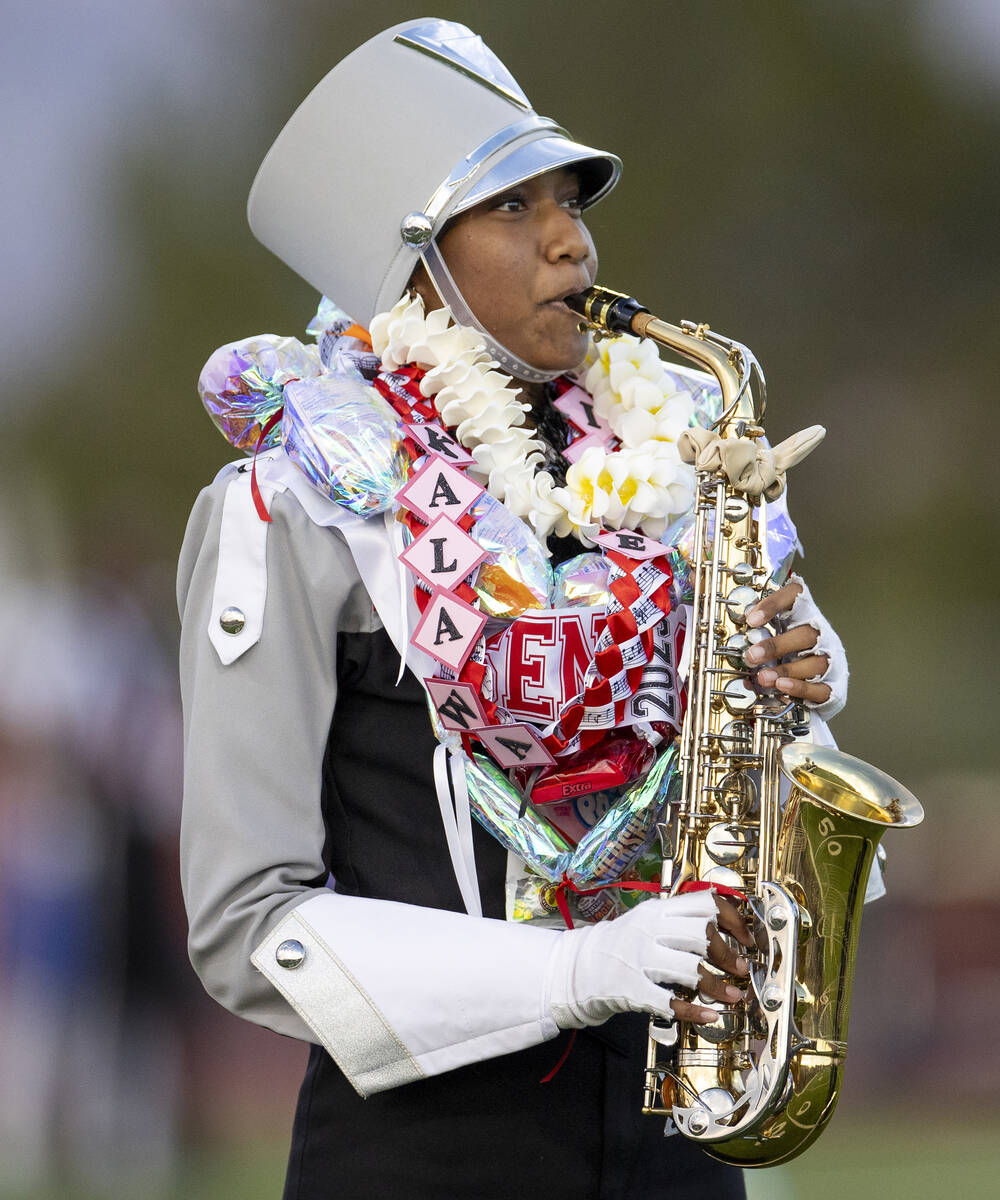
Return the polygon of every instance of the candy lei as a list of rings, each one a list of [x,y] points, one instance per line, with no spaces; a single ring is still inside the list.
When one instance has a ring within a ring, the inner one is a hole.
[[[420,296],[405,296],[388,312],[374,317],[371,327],[372,346],[388,376],[403,374],[418,386],[419,395],[474,459],[469,472],[516,515],[526,520],[543,543],[550,533],[575,536],[587,547],[603,529],[639,529],[656,539],[675,517],[688,511],[693,500],[694,472],[680,460],[674,441],[691,422],[694,407],[690,396],[670,391],[655,344],[626,336],[603,344],[588,355],[585,385],[590,394],[593,431],[579,427],[579,443],[562,486],[543,468],[543,445],[523,423],[527,407],[510,377],[497,370],[477,332],[455,325],[447,308],[425,314]]]
[[[446,311],[425,316],[419,303],[406,298],[372,324],[376,353],[369,352],[364,334],[326,299],[310,327],[318,346],[265,334],[222,347],[211,356],[198,382],[203,404],[229,443],[250,454],[277,445],[319,493],[363,520],[383,520],[394,533],[406,525],[412,538],[399,554],[413,581],[421,616],[409,639],[440,664],[424,682],[442,749],[464,750],[446,757],[457,805],[464,788],[475,817],[540,877],[581,890],[594,880],[618,879],[648,842],[676,771],[676,748],[661,748],[648,774],[637,776],[574,847],[524,802],[535,790],[524,775],[512,781],[506,769],[558,763],[562,773],[614,754],[614,730],[636,724],[633,742],[650,732],[646,688],[668,692],[665,665],[677,616],[670,616],[668,557],[684,572],[685,516],[661,543],[652,539],[673,514],[690,510],[691,470],[678,463],[672,440],[704,405],[703,385],[665,372],[654,347],[632,338],[610,340],[593,349],[578,377],[558,380],[554,406],[567,420],[572,441],[562,453],[571,463],[564,486],[547,475],[540,440],[523,425],[525,407],[509,378],[497,371],[476,334],[453,325]],[[574,568],[603,597],[605,624],[573,697],[561,690],[545,721],[504,709],[511,696],[486,648],[487,615],[501,616],[507,638],[535,610],[548,625],[595,601],[559,593],[533,531],[571,533],[604,553],[580,556],[591,564]],[[390,605],[399,597],[386,591],[378,599]],[[257,515],[270,520],[262,500]]]
[[[475,817],[533,871],[556,886],[559,910],[572,925],[564,890],[571,887],[590,899],[589,919],[608,915],[616,903],[585,889],[593,880],[616,881],[648,843],[665,802],[677,755],[671,750],[624,790],[618,801],[574,846],[527,805],[532,789],[525,775],[519,787],[504,772],[551,768],[558,761],[581,764],[577,752],[605,754],[609,733],[635,720],[628,709],[657,650],[657,633],[670,612],[671,573],[663,544],[620,526],[657,520],[641,489],[651,490],[652,465],[658,458],[665,475],[676,452],[665,438],[642,453],[621,444],[632,431],[624,414],[642,409],[658,433],[669,419],[663,387],[655,391],[647,353],[631,338],[627,364],[594,354],[589,373],[599,394],[593,398],[569,379],[558,380],[554,406],[565,414],[577,434],[564,453],[572,461],[565,486],[557,486],[543,466],[543,444],[522,424],[526,408],[509,378],[497,371],[476,334],[453,325],[446,311],[424,315],[420,301],[404,298],[391,312],[375,318],[370,334],[381,367],[373,386],[405,422],[408,453],[419,465],[396,495],[396,515],[414,538],[400,556],[415,578],[414,593],[421,616],[410,641],[440,665],[424,682],[440,740],[453,751],[460,742],[465,754],[448,758],[456,798],[463,792]],[[585,544],[600,546],[607,568],[605,621],[577,694],[561,704],[555,719],[543,728],[516,718],[504,709],[505,695],[493,695],[484,626],[472,575],[482,555],[469,509],[481,505],[485,486],[516,526],[522,517],[543,542],[548,532],[573,533]],[[632,378],[638,402],[627,406],[610,378],[614,367],[618,386]],[[446,828],[451,810],[448,784],[435,776]],[[602,519],[611,515],[618,529],[602,529]],[[473,753],[475,740],[492,760]],[[642,458],[645,471],[638,479],[635,460]],[[634,882],[625,887],[653,888],[659,885]],[[647,744],[635,731],[632,743]],[[681,485],[685,509],[690,497]]]
[[[509,378],[496,370],[477,335],[452,324],[447,311],[425,315],[419,302],[407,298],[372,323],[375,353],[367,353],[363,333],[325,300],[309,330],[319,336],[316,349],[266,334],[216,350],[198,381],[204,404],[227,440],[250,453],[277,443],[317,490],[366,521],[384,516],[393,531],[406,526],[412,540],[399,553],[411,575],[421,615],[410,640],[439,664],[424,681],[442,748],[467,754],[434,757],[438,797],[449,800],[447,780],[438,780],[438,761],[446,761],[457,803],[463,789],[477,819],[544,880],[577,888],[619,877],[652,835],[677,757],[667,748],[574,846],[535,812],[525,810],[526,776],[510,779],[508,768],[582,768],[573,751],[611,756],[617,727],[649,721],[637,690],[655,653],[653,688],[663,684],[664,620],[671,607],[667,547],[630,529],[658,535],[662,523],[691,502],[690,469],[679,463],[670,438],[689,422],[695,403],[688,393],[675,395],[653,348],[631,338],[601,344],[588,358],[586,377],[558,379],[554,403],[571,427],[566,484],[558,486],[544,468],[543,443],[522,424],[526,408]],[[513,638],[519,611],[535,610],[552,623],[555,599],[541,544],[548,532],[569,533],[603,551],[603,568],[591,575],[605,596],[604,623],[575,697],[560,690],[546,723],[503,708],[511,698],[487,653],[485,630],[489,600],[496,600]],[[522,569],[504,566],[508,552]],[[639,730],[623,737],[643,742]]]
[[[571,482],[589,457],[603,464],[593,474],[610,476],[620,512],[640,523],[645,513],[628,505],[650,481],[634,479],[633,453],[613,448],[619,444],[608,419],[594,419],[595,432],[581,439],[591,442],[567,472],[567,485],[559,488],[542,468],[542,445],[522,424],[525,409],[508,377],[497,371],[475,333],[453,325],[446,310],[425,316],[420,300],[407,298],[372,322],[372,343],[383,367],[374,385],[424,444],[413,449],[422,455],[429,428],[439,447],[443,425],[466,451],[467,479],[432,453],[398,497],[400,517],[415,537],[402,558],[417,578],[416,596],[423,615],[413,641],[443,666],[428,684],[440,720],[465,709],[465,718],[444,728],[466,736],[474,730],[501,766],[540,764],[595,744],[620,723],[653,653],[655,629],[670,610],[670,572],[662,545],[639,534],[602,531],[594,499],[611,494],[593,487],[585,494]],[[460,493],[477,478],[516,515],[526,518],[539,535],[570,532],[604,550],[609,570],[607,620],[579,694],[568,701],[540,738],[529,724],[510,728],[492,698],[481,695],[485,677],[481,618],[467,579],[476,559],[471,525]],[[563,380],[561,400],[578,391],[572,402],[591,419],[597,403],[570,382]],[[602,393],[602,406],[612,419],[633,409],[608,401],[615,393],[610,385]],[[661,388],[659,401],[642,409],[654,423],[665,404]],[[606,362],[596,356],[589,372],[599,381]],[[429,512],[429,496],[442,501]]]

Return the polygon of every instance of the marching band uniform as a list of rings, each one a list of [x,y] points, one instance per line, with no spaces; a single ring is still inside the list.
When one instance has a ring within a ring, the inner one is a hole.
[[[553,1081],[539,1085],[561,1055],[554,1022],[543,1013],[541,979],[554,930],[515,927],[503,920],[506,851],[478,825],[472,826],[483,919],[466,915],[446,845],[431,770],[435,744],[420,683],[408,672],[396,687],[398,657],[369,600],[343,534],[315,523],[290,491],[273,495],[266,547],[266,597],[259,643],[225,666],[208,643],[226,498],[235,491],[257,524],[243,476],[232,466],[201,496],[192,515],[180,567],[187,730],[183,841],[193,960],[211,994],[241,1016],[314,1044],[296,1116],[287,1197],[368,1196],[377,1185],[389,1195],[506,1197],[523,1187],[554,1196],[685,1195],[740,1196],[738,1173],[715,1163],[680,1137],[664,1142],[661,1123],[640,1116],[637,1098],[647,1018],[631,1013],[584,1032]],[[305,957],[297,969],[277,965],[277,947],[298,941]],[[249,589],[238,591],[250,615]],[[338,892],[324,886],[331,872]]]
[[[228,466],[198,499],[187,530],[178,576],[185,731],[185,797],[181,860],[193,963],[210,993],[238,1015],[313,1045],[295,1121],[286,1197],[393,1195],[507,1197],[523,1189],[566,1197],[742,1196],[741,1176],[638,1112],[646,1023],[642,971],[607,964],[596,927],[565,933],[505,921],[506,851],[464,813],[442,821],[440,763],[415,656],[390,523],[356,515],[322,494],[279,447],[257,457],[256,482],[245,464]],[[420,256],[460,324],[476,325],[417,220],[402,220],[419,209],[434,236],[452,215],[530,175],[573,164],[591,203],[613,186],[620,168],[615,157],[577,144],[532,110],[506,69],[463,26],[430,21],[398,25],[359,48],[325,78],[295,114],[265,160],[251,196],[250,219],[256,234],[291,266],[364,322],[398,300]],[[705,892],[640,906],[607,927],[647,939],[643,922],[660,921],[659,979],[691,986],[715,903]],[[542,1087],[570,1027],[583,1030],[562,1069]],[[412,96],[420,97],[422,122],[399,137],[399,116]],[[486,340],[491,352],[520,379],[529,368]],[[345,167],[363,178],[363,197],[344,189]],[[824,621],[824,648],[842,665],[840,646]]]

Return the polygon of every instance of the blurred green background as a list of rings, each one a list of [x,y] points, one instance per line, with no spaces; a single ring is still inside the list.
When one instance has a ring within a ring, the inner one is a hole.
[[[591,214],[605,284],[635,293],[666,319],[697,318],[753,347],[768,373],[772,441],[819,421],[828,439],[792,477],[791,504],[807,554],[801,570],[849,649],[852,699],[833,729],[843,747],[901,778],[925,803],[926,824],[888,844],[890,897],[868,911],[856,983],[851,1058],[840,1114],[821,1143],[788,1171],[754,1178],[755,1196],[934,1195],[966,1185],[990,1191],[1000,1055],[992,1030],[998,983],[998,750],[987,644],[999,594],[994,509],[1000,193],[1000,10],[993,0],[791,0],[618,6],[562,0],[545,4],[436,4],[435,15],[467,21],[508,64],[539,110],[625,160],[622,185]],[[50,974],[21,986],[17,970],[0,980],[0,1048],[8,1065],[0,1103],[0,1196],[276,1196],[303,1048],[237,1022],[202,997],[185,966],[174,860],[179,788],[172,567],[194,496],[231,454],[200,408],[194,382],[216,345],[264,331],[301,336],[318,297],[250,238],[243,206],[257,164],[294,106],[337,59],[384,26],[421,14],[399,2],[100,0],[85,7],[53,0],[5,13],[3,119],[9,130],[3,216],[5,366],[1,570],[0,794],[1,952],[24,964],[18,916],[60,882],[67,912],[88,914],[75,940],[56,907]],[[400,114],[400,137],[421,121],[418,102]],[[49,983],[69,999],[47,1013]]]

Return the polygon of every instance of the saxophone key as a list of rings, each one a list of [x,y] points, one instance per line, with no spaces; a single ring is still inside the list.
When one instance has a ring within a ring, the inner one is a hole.
[[[718,822],[710,827],[706,834],[705,847],[708,854],[717,864],[728,866],[742,858],[746,852],[749,844],[747,833],[737,825],[727,822]]]
[[[739,677],[730,680],[722,690],[722,703],[719,707],[724,707],[734,715],[745,713],[752,709],[759,699],[756,691],[748,685],[745,679]]]
[[[725,605],[730,618],[741,627],[746,625],[746,616],[749,610],[759,602],[758,592],[752,587],[746,584],[740,584],[731,590],[725,597]]]

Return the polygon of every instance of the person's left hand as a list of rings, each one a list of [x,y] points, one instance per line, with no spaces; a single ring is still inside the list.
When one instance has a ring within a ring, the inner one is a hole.
[[[815,647],[819,634],[811,625],[799,625],[755,643],[744,653],[744,659],[761,687],[773,688],[790,697],[816,704],[824,704],[831,696],[831,688],[825,683],[813,682],[827,672],[829,661],[826,655],[800,654]],[[750,609],[747,615],[747,625],[752,628],[759,628],[782,614],[789,612],[802,589],[798,583],[792,582],[770,593]],[[784,662],[790,656],[797,656]]]

